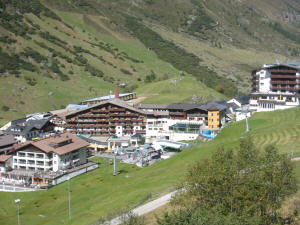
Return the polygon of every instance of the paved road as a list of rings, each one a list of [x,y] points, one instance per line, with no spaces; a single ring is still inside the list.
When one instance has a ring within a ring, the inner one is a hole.
[[[170,200],[178,191],[174,191],[174,192],[169,193],[161,197],[146,204],[136,208],[131,212],[135,215],[136,215],[140,216],[148,213],[168,203]],[[124,216],[121,216],[109,221],[108,221],[104,224],[109,225],[118,225],[122,223],[122,217],[124,218]]]

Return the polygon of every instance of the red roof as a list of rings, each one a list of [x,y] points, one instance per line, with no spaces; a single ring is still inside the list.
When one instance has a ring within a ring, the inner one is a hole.
[[[0,155],[0,162],[6,162],[10,157],[11,159],[12,155]]]
[[[80,138],[75,135],[68,132],[61,134],[59,134],[46,138],[35,141],[30,141],[26,142],[22,145],[17,147],[15,150],[20,150],[25,148],[30,145],[31,145],[39,149],[44,152],[48,153],[53,152],[59,155],[61,155],[89,146],[89,143]]]

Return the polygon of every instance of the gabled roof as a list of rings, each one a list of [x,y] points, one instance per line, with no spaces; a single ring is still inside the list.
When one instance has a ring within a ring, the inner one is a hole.
[[[97,104],[91,106],[84,109],[79,110],[74,112],[72,112],[66,115],[66,117],[74,115],[80,112],[83,112],[93,108],[101,106],[107,104],[112,104],[121,107],[129,109],[129,110],[137,112],[141,114],[148,115],[153,113],[141,110],[129,105],[128,103],[122,100],[118,99],[112,99],[110,100],[101,102]]]
[[[201,109],[208,111],[222,111],[227,109],[227,106],[225,105],[220,104],[216,102],[208,102],[206,103],[205,103],[201,105]]]
[[[250,97],[250,93],[249,95],[240,96],[235,98],[240,104],[241,102],[241,105],[249,104]]]
[[[292,68],[298,70],[300,69],[300,63],[298,62],[285,63],[281,62],[276,62],[278,63],[270,64],[266,64],[262,67],[268,69],[275,67],[282,66],[283,66]]]
[[[182,111],[189,110],[194,108],[198,108],[202,105],[201,104],[185,103],[171,103],[173,104],[169,104],[167,107],[167,109],[172,110],[184,110]]]
[[[13,156],[11,155],[0,155],[0,162],[5,162]]]
[[[12,134],[16,134],[25,135],[29,132],[34,129],[40,130],[44,128],[46,125],[50,123],[49,119],[42,119],[38,120],[29,120],[24,123],[20,124],[12,124],[11,127],[8,128],[8,133]],[[20,129],[20,131],[16,131],[13,129]]]
[[[15,120],[11,121],[11,125],[17,125],[22,124],[26,122],[26,118],[22,118]]]
[[[23,144],[16,147],[14,151],[16,151],[21,150],[30,145],[35,147],[46,153],[50,153],[51,152],[61,155],[89,146],[89,143],[80,138],[73,134],[66,132],[67,133],[60,134],[46,138],[35,141],[28,141]]]
[[[167,106],[169,105],[154,104],[138,104],[134,105],[136,108],[143,109],[167,109]]]
[[[2,146],[6,146],[15,144],[16,142],[13,135],[7,134],[2,134],[4,135],[0,135],[0,149]]]
[[[193,109],[198,109],[206,111],[211,110],[216,110],[221,111],[225,110],[228,106],[226,105],[220,104],[216,102],[205,102],[207,103],[200,104],[182,103],[175,103],[168,105],[168,109],[170,109],[186,111]]]

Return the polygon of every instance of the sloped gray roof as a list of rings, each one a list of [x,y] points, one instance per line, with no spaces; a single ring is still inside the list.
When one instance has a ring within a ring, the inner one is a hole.
[[[241,96],[234,98],[243,105],[248,104],[249,104],[250,96],[250,94],[248,95]]]
[[[8,128],[8,133],[12,134],[16,134],[25,135],[31,131],[32,129],[36,129],[39,130],[43,129],[46,124],[51,122],[48,120],[50,119],[43,119],[39,120],[29,120],[24,123],[20,124],[16,124],[12,125]],[[15,131],[15,129],[20,129],[20,131]]]
[[[133,111],[137,112],[141,114],[148,115],[152,115],[152,113],[150,112],[145,111],[141,110],[129,105],[128,103],[122,100],[118,99],[112,99],[110,100],[101,102],[97,104],[91,105],[93,106],[87,107],[87,108],[72,112],[66,115],[66,117],[77,114],[77,113],[81,112],[86,111],[93,108],[107,104],[111,104],[125,108],[126,108]]]
[[[0,135],[0,147],[2,146],[13,145],[15,142],[16,144],[16,142],[13,135],[7,134],[2,134],[4,135]]]
[[[206,103],[205,103],[201,105],[201,109],[209,111],[207,110],[215,110],[222,111],[228,108],[226,107],[228,106],[220,104],[216,102],[208,102]]]
[[[167,109],[167,106],[169,105],[154,104],[138,104],[134,105],[136,108],[143,109]]]
[[[299,70],[300,68],[300,63],[298,62],[288,62],[286,63],[280,62],[272,64],[266,64],[262,67],[265,68],[270,68],[280,66],[284,66],[293,68]]]
[[[175,103],[168,105],[168,109],[170,109],[186,111],[193,109],[198,109],[206,111],[211,110],[217,110],[222,111],[229,107],[226,105],[220,104],[216,102],[207,102],[202,104],[183,103]]]
[[[201,104],[185,103],[171,103],[173,104],[169,104],[167,107],[167,109],[172,110],[181,110],[185,111],[190,109],[197,108],[201,107]]]

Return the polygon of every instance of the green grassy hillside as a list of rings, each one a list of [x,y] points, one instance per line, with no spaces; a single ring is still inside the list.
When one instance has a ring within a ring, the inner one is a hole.
[[[226,148],[233,148],[238,147],[240,138],[245,135],[245,121],[240,121],[229,125],[220,133],[216,139],[210,142],[202,143],[192,148],[186,150],[167,160],[161,161],[151,166],[141,169],[132,165],[118,164],[119,175],[115,177],[112,176],[112,168],[107,161],[99,158],[94,158],[95,162],[100,162],[100,168],[87,174],[75,178],[71,180],[72,197],[72,222],[68,221],[67,183],[56,186],[47,191],[42,191],[27,193],[6,193],[0,192],[0,197],[2,201],[0,208],[0,224],[7,225],[16,223],[16,207],[13,202],[14,199],[21,198],[21,216],[22,224],[90,224],[102,216],[106,216],[114,213],[129,206],[133,206],[137,203],[162,194],[174,189],[184,176],[188,167],[197,160],[201,160],[211,154],[211,152],[222,146]],[[256,113],[250,120],[251,135],[256,146],[260,149],[269,144],[274,144],[283,153],[299,153],[300,147],[298,141],[300,137],[300,108],[290,109],[290,110],[262,113]],[[299,177],[300,169],[300,164],[295,162],[297,177]]]
[[[107,94],[113,89],[115,84],[127,82],[126,91],[136,90],[141,94],[146,94],[146,102],[156,102],[192,101],[196,99],[201,101],[225,98],[223,94],[230,96],[246,93],[250,90],[249,74],[251,70],[276,60],[291,61],[299,60],[299,18],[300,8],[299,0],[282,1],[278,0],[251,1],[215,0],[211,1],[191,0],[184,1],[178,0],[149,0],[145,1],[117,0],[71,0],[35,1],[3,0],[0,4],[1,13],[0,20],[0,95],[0,124],[28,113],[58,108],[69,103],[76,103],[86,98]],[[162,85],[179,78],[181,74],[186,74],[184,81],[178,83],[178,93],[174,94],[170,88]],[[156,77],[151,82],[144,82],[152,73]]]
[[[201,65],[206,66],[219,75],[232,79],[241,92],[250,91],[250,85],[248,81],[249,73],[252,69],[259,67],[263,64],[273,62],[277,59],[285,61],[295,61],[300,59],[300,53],[298,47],[299,42],[300,12],[299,0],[290,0],[286,1],[276,0],[253,1],[217,0],[208,1],[196,0],[170,0],[132,1],[128,0],[122,1],[100,1],[90,0],[83,6],[82,1],[62,1],[52,6],[67,10],[77,10],[87,13],[99,13],[108,17],[122,29],[122,25],[128,28],[137,39],[141,36],[137,30],[132,30],[133,26],[126,26],[126,15],[135,16],[140,23],[144,23],[158,34],[190,53],[194,54],[200,59]],[[145,45],[149,37],[141,40]],[[154,27],[161,27],[155,30]],[[205,73],[205,70],[198,73]]]
[[[39,111],[46,111],[60,108],[69,103],[77,103],[84,99],[109,94],[110,90],[114,90],[115,84],[126,83],[127,87],[123,91],[132,91],[140,87],[147,86],[146,77],[154,74],[155,78],[149,82],[153,83],[178,77],[180,72],[171,65],[158,58],[153,51],[148,51],[146,47],[134,38],[123,32],[116,31],[107,24],[109,19],[98,15],[87,15],[77,12],[64,12],[41,8],[39,1],[33,1],[38,5],[32,7],[27,4],[22,5],[19,1],[14,1],[7,5],[1,18],[0,31],[1,57],[0,70],[1,75],[0,80],[1,87],[0,92],[1,96],[0,103],[0,124],[28,113]],[[197,86],[201,88],[200,93],[210,93],[214,96],[223,97],[222,95],[216,95],[214,90],[207,90],[199,81]],[[18,17],[14,17],[14,10],[20,9],[21,13]],[[192,94],[184,94],[186,100],[190,101]]]

